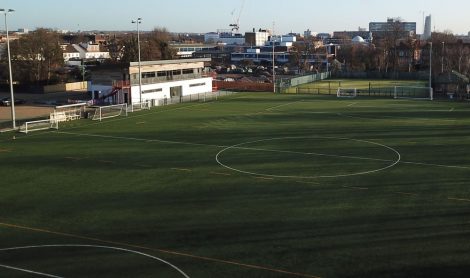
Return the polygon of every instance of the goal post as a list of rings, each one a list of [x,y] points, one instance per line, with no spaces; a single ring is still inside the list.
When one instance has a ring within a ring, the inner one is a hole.
[[[118,104],[114,105],[104,106],[92,107],[96,109],[95,110],[92,120],[97,120],[101,121],[104,119],[112,118],[122,116],[128,116],[127,106],[127,102],[123,104]]]
[[[142,102],[132,103],[132,104],[127,106],[127,111],[132,113],[133,112],[144,110],[150,110],[151,106],[150,103],[151,105],[150,101],[144,101],[146,102]]]
[[[87,103],[75,103],[77,104],[72,104],[66,105],[56,106],[54,110],[51,114],[51,120],[53,119],[58,121],[60,122],[81,119],[86,107]]]
[[[337,97],[340,98],[355,98],[357,95],[357,89],[355,88],[346,88],[338,87],[337,92]]]
[[[51,129],[58,129],[59,125],[59,121],[51,119],[44,119],[46,120],[42,120],[30,121],[26,122],[21,126],[19,131],[26,134],[33,131],[37,131]]]
[[[395,86],[394,89],[394,98],[397,99],[407,99],[426,100],[433,100],[433,91],[432,87],[426,87],[400,86]]]

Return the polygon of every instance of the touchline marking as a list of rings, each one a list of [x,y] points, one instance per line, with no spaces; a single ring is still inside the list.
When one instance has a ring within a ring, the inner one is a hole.
[[[23,272],[37,275],[45,277],[59,278],[63,278],[64,277],[49,274],[38,272],[21,268],[9,266],[7,265],[0,264],[0,267],[13,270],[19,271]]]
[[[277,108],[286,106],[294,104],[301,102],[303,102],[303,100],[299,100],[299,101],[290,102],[285,104],[275,106],[267,108],[268,109],[264,109],[267,111],[271,111]]]
[[[144,246],[112,241],[95,238],[67,233],[59,232],[43,229],[24,226],[0,222],[0,226],[10,227],[11,228],[20,229],[44,233],[58,235],[73,238],[86,240],[128,247],[159,252],[168,254],[176,256],[187,257],[200,260],[220,263],[238,266],[253,269],[263,270],[278,273],[286,274],[292,276],[314,278],[322,278],[318,276],[308,274],[292,272],[284,270],[261,266],[248,264],[232,261],[200,256],[174,251],[162,249],[151,248]]]
[[[38,248],[50,248],[71,247],[94,248],[107,249],[121,251],[129,253],[132,253],[150,258],[161,262],[169,266],[180,273],[186,278],[191,278],[180,269],[174,265],[162,259],[142,252],[122,248],[107,246],[95,245],[73,244],[53,244],[51,245],[42,245],[26,246],[6,248],[0,249],[0,251],[5,251],[20,250]],[[50,277],[61,277],[57,276],[47,276]]]

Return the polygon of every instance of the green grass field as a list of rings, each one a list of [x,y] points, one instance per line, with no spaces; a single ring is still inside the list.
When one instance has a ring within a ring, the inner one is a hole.
[[[470,270],[470,108],[468,103],[361,98],[339,99],[335,97],[297,94],[240,93],[214,102],[192,103],[162,107],[100,122],[81,120],[62,125],[58,131],[24,134],[0,133],[0,277],[213,277],[468,277]],[[188,276],[171,267],[169,262]]]

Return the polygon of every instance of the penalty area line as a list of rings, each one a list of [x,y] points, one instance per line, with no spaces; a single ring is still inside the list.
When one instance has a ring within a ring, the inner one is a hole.
[[[0,222],[0,226],[37,232],[56,235],[72,238],[98,242],[115,245],[128,247],[159,252],[176,256],[191,258],[204,261],[219,263],[237,266],[252,269],[262,270],[270,272],[277,273],[285,274],[289,276],[301,277],[314,278],[320,278],[322,277],[309,274],[295,272],[263,266],[249,264],[233,261],[201,256],[169,250],[153,248],[148,247],[144,246],[101,239],[85,236],[68,233],[60,232],[44,229],[12,224]]]
[[[33,274],[45,277],[59,278],[63,278],[64,277],[39,272],[26,269],[16,267],[0,264],[1,269],[2,268],[6,268],[7,269],[19,271],[31,274]]]

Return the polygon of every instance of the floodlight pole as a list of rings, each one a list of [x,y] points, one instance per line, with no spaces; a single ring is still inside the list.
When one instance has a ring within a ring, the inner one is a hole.
[[[5,22],[5,26],[7,41],[8,62],[9,68],[9,79],[10,91],[11,97],[10,95],[11,101],[11,108],[12,128],[16,130],[16,124],[15,105],[14,94],[13,85],[12,70],[11,61],[10,44],[8,27],[7,22],[7,16],[9,13],[13,13],[15,11],[12,9],[0,9],[0,12],[4,12]]]
[[[139,83],[139,91],[140,103],[142,103],[142,83],[141,64],[141,55],[140,38],[140,34],[139,25],[141,24],[142,20],[140,17],[135,20],[132,20],[132,23],[136,23],[137,27],[137,33],[138,51],[138,69],[139,79],[138,77]]]
[[[272,39],[272,57],[273,75],[273,93],[276,93],[276,89],[275,68],[275,49],[274,34],[275,22],[273,21]]]
[[[441,60],[441,73],[445,72],[444,71],[444,55],[445,43],[446,42],[442,41],[442,50],[441,57],[442,55]]]
[[[431,41],[430,44],[430,54],[429,58],[430,62],[429,77],[429,84],[430,96],[431,100],[433,99],[432,84],[432,55],[433,45]]]

